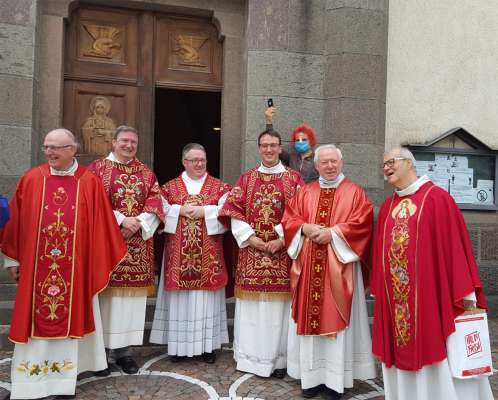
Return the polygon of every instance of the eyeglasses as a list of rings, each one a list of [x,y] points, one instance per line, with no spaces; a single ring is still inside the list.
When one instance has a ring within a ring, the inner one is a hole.
[[[263,149],[276,149],[281,146],[277,143],[271,143],[269,144],[259,144],[259,147]]]
[[[406,160],[406,158],[400,157],[395,157],[383,162],[382,167],[383,168],[387,167],[391,167],[394,166],[395,162],[399,160]]]
[[[186,161],[191,163],[192,164],[206,164],[207,162],[207,160],[205,159],[200,159],[194,158],[196,159],[183,159]]]
[[[43,145],[40,147],[42,152],[47,152],[48,150],[53,151],[57,151],[74,146],[73,144],[70,144],[66,145],[57,146],[51,145]]]
[[[131,139],[122,139],[120,138],[115,140],[118,140],[116,141],[122,144],[129,145],[127,144],[134,146],[138,145],[138,141]]]

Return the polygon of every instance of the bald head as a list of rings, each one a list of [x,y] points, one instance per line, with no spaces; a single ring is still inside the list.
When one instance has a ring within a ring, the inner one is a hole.
[[[72,132],[67,129],[63,128],[57,128],[47,133],[47,134],[44,139],[49,138],[63,139],[65,138],[72,144],[76,147],[77,147],[77,142]]]
[[[69,169],[73,163],[77,148],[77,143],[73,134],[68,130],[63,128],[59,128],[49,132],[45,137],[42,148],[45,154],[45,156],[49,165],[56,170],[63,171]]]

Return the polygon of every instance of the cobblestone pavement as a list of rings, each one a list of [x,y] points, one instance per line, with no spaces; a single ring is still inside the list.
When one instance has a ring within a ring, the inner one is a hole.
[[[138,375],[123,375],[115,365],[111,365],[112,375],[106,378],[97,378],[88,372],[79,376],[76,394],[76,399],[113,399],[142,400],[162,399],[195,400],[207,399],[232,400],[281,400],[302,399],[299,382],[289,377],[282,379],[262,378],[236,371],[232,351],[228,348],[216,353],[218,357],[215,364],[209,365],[196,358],[174,363],[165,356],[165,346],[145,346],[133,348],[133,355],[142,368]],[[370,381],[355,381],[354,388],[346,389],[343,400],[360,399],[384,400],[381,377]],[[0,400],[8,397],[10,384],[10,362],[11,352],[0,351]],[[498,319],[489,320],[491,336],[494,367],[498,367]],[[498,375],[496,372],[490,379],[494,395],[498,399]]]

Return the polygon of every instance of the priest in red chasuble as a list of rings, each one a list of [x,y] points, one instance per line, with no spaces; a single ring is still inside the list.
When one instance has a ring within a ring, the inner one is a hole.
[[[116,129],[112,142],[113,151],[105,158],[93,162],[88,168],[101,180],[128,248],[127,256],[112,273],[108,288],[99,297],[106,349],[114,349],[116,362],[126,374],[134,374],[138,372],[138,366],[131,356],[128,346],[142,344],[144,331],[147,295],[152,295],[155,291],[153,233],[164,218],[159,184],[153,171],[136,158],[139,137],[137,130],[128,126],[121,126]],[[107,369],[97,373],[98,376],[106,376],[111,372]]]
[[[293,260],[290,276],[292,293],[292,307],[288,349],[288,375],[301,381],[303,397],[310,398],[324,391],[327,398],[339,399],[345,388],[353,387],[353,379],[371,379],[376,376],[372,354],[364,287],[369,273],[368,261],[373,228],[373,207],[364,190],[344,176],[342,172],[343,161],[341,152],[336,146],[330,144],[319,146],[315,151],[315,166],[320,175],[318,181],[307,184],[286,206],[282,221],[288,253]]]
[[[480,400],[493,398],[488,380],[485,376],[462,380],[453,378],[448,364],[446,348],[447,339],[455,330],[454,318],[476,303],[479,308],[487,308],[469,236],[461,212],[452,197],[443,189],[436,185],[425,175],[417,178],[413,154],[407,148],[395,148],[384,155],[383,170],[385,178],[395,189],[395,193],[381,205],[375,234],[372,282],[372,293],[375,297],[373,336],[373,353],[382,363],[386,399],[424,400],[431,398],[435,399]]]
[[[220,214],[231,217],[232,232],[240,248],[238,261],[235,274],[235,290],[236,304],[234,330],[234,355],[238,370],[266,377],[272,375],[278,378],[284,378],[287,361],[287,339],[290,303],[290,289],[289,272],[291,261],[284,248],[283,234],[280,223],[286,205],[304,183],[299,173],[282,165],[278,157],[282,151],[280,135],[274,131],[265,131],[258,136],[258,147],[261,163],[259,167],[251,169],[241,175],[231,192]]]
[[[107,286],[111,272],[126,254],[126,248],[100,181],[84,167],[80,166],[74,157],[77,147],[73,133],[64,129],[58,129],[47,133],[42,148],[48,162],[29,170],[20,180],[11,203],[11,219],[4,228],[0,240],[1,251],[5,257],[5,265],[18,284],[9,337],[15,344],[11,370],[11,399],[32,399],[53,395],[74,395],[77,374],[86,371],[97,371],[107,367],[97,295]]]
[[[166,234],[164,257],[150,342],[168,345],[168,353],[172,361],[177,361],[182,358],[202,355],[203,360],[208,363],[215,363],[215,350],[221,348],[221,344],[228,342],[225,294],[225,287],[227,283],[227,267],[224,260],[222,244],[225,227],[218,219],[219,211],[223,205],[230,190],[230,186],[207,173],[207,156],[203,145],[191,143],[185,146],[182,152],[182,163],[185,170],[180,176],[166,183],[162,188],[166,217],[164,230]]]

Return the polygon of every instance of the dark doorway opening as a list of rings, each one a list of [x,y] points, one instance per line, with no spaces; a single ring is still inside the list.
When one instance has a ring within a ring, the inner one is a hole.
[[[154,146],[154,170],[161,185],[179,175],[184,170],[181,161],[181,150],[187,143],[196,142],[202,144],[206,149],[208,161],[207,167],[208,171],[212,176],[219,177],[220,167],[220,136],[221,106],[221,93],[167,89],[156,89],[155,96],[155,123]]]

